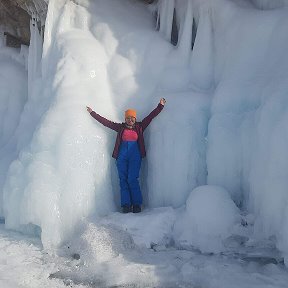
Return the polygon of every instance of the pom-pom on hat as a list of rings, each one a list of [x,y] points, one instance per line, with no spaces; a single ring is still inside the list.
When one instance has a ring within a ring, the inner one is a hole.
[[[129,109],[125,111],[125,119],[128,117],[132,117],[136,118],[136,110],[132,109]]]

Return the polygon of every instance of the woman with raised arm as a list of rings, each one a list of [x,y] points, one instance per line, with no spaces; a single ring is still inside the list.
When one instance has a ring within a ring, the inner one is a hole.
[[[141,161],[146,155],[143,133],[152,120],[161,112],[166,102],[166,101],[163,97],[156,108],[146,117],[140,122],[136,122],[136,111],[132,109],[125,110],[125,122],[121,123],[115,123],[101,116],[87,106],[87,110],[93,118],[105,126],[117,132],[117,135],[115,145],[112,156],[113,158],[117,159],[117,166],[120,183],[121,197],[121,205],[123,213],[128,213],[130,212],[137,213],[141,212],[142,196],[138,179],[141,165]]]

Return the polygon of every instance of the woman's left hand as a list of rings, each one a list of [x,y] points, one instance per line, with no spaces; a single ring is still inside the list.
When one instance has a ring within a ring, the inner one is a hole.
[[[160,105],[161,103],[164,107],[166,102],[165,98],[161,98],[160,103]]]

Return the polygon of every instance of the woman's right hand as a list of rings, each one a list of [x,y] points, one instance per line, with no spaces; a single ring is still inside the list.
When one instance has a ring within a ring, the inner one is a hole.
[[[89,106],[86,106],[87,111],[90,113],[93,111]]]
[[[165,98],[161,98],[160,100],[160,104],[164,106],[165,106],[166,102],[166,99]]]

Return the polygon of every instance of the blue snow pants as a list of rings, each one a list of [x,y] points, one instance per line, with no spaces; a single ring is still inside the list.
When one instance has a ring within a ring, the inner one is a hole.
[[[138,144],[136,141],[122,141],[119,151],[117,162],[117,166],[120,183],[121,197],[121,206],[129,205],[142,205],[142,196],[138,179],[141,165],[141,156]]]

